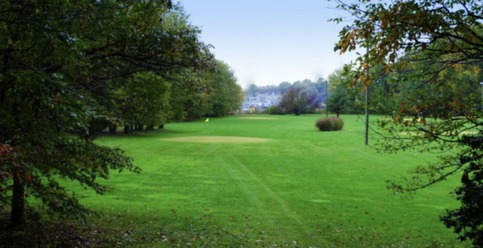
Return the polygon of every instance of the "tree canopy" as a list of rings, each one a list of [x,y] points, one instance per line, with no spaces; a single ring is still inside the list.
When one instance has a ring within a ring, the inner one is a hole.
[[[140,172],[139,168],[120,150],[99,145],[92,141],[99,131],[110,125],[127,124],[159,125],[173,117],[177,102],[172,97],[180,94],[182,88],[195,88],[202,92],[204,88],[200,80],[181,80],[188,70],[194,74],[216,68],[210,48],[199,39],[200,30],[189,23],[181,7],[172,5],[170,1],[37,1],[1,1],[0,9],[0,97],[0,208],[11,205],[11,226],[23,225],[27,196],[37,198],[52,211],[82,217],[89,212],[77,200],[74,194],[62,185],[61,180],[72,180],[101,194],[107,190],[96,178],[109,178],[110,170]]]
[[[340,39],[335,48],[342,53],[354,50],[359,47],[368,48],[368,55],[357,58],[360,63],[359,72],[354,79],[370,84],[365,72],[369,69],[369,65],[383,65],[387,71],[391,70],[393,65],[398,62],[409,53],[416,51],[425,51],[423,58],[444,67],[456,64],[469,64],[481,62],[483,56],[482,43],[483,39],[482,26],[482,6],[480,1],[476,0],[461,1],[451,0],[404,0],[392,2],[360,0],[349,4],[342,1],[337,0],[339,8],[348,11],[355,19],[352,23],[342,28],[339,35]],[[343,18],[336,18],[332,20],[341,23]]]
[[[236,111],[240,109],[241,104],[243,100],[243,95],[241,87],[236,83],[236,79],[234,73],[228,65],[221,61],[216,61],[215,70],[206,73],[204,78],[209,86],[207,105],[208,110],[203,114],[207,116],[223,116]]]
[[[358,67],[353,74],[353,84],[378,85],[386,89],[384,92],[397,96],[389,103],[393,110],[385,109],[390,119],[379,120],[380,130],[384,137],[379,144],[380,149],[387,152],[396,152],[401,150],[416,149],[423,151],[446,151],[437,161],[426,166],[418,166],[411,177],[401,182],[391,182],[391,187],[398,192],[411,192],[441,181],[449,176],[461,173],[461,185],[455,192],[457,198],[461,203],[460,209],[450,210],[441,218],[447,227],[453,228],[462,240],[472,239],[475,246],[483,246],[483,203],[480,196],[483,191],[482,139],[483,133],[481,98],[475,94],[480,88],[479,82],[483,82],[483,7],[478,0],[459,1],[453,0],[403,0],[390,2],[360,0],[349,3],[338,1],[340,8],[351,13],[353,21],[341,29],[340,39],[335,48],[342,53],[360,48],[367,48],[367,53],[359,56],[357,60]],[[342,22],[343,18],[335,18],[335,22]]]

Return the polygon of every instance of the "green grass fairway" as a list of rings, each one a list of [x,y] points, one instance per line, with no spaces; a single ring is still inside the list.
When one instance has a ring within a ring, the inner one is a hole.
[[[458,183],[458,178],[421,191],[410,199],[403,199],[386,189],[386,180],[403,176],[411,168],[435,158],[434,154],[407,153],[394,155],[379,154],[364,145],[364,124],[355,116],[342,116],[346,124],[341,132],[319,132],[315,127],[316,115],[296,116],[257,116],[247,115],[213,119],[208,122],[175,123],[166,125],[164,130],[128,135],[107,136],[99,139],[98,143],[124,149],[144,171],[140,174],[126,173],[113,173],[108,183],[113,190],[104,196],[97,196],[90,192],[78,190],[82,202],[92,209],[101,213],[103,218],[92,218],[91,223],[111,229],[112,241],[121,246],[156,247],[182,246],[227,247],[279,246],[302,247],[462,247],[469,243],[459,243],[451,230],[445,228],[438,218],[448,208],[458,206],[450,193]]]

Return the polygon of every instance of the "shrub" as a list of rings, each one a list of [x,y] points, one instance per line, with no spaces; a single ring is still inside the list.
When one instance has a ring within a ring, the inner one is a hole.
[[[330,117],[326,118],[322,118],[318,120],[317,119],[316,126],[320,131],[337,131],[342,129],[344,124],[342,119],[338,117]]]
[[[321,131],[329,131],[333,130],[333,122],[328,119],[330,118],[325,118],[317,120],[316,125],[317,128]]]
[[[335,127],[334,131],[338,131],[343,129],[344,123],[342,119],[338,117],[337,117],[335,118],[334,119]]]
[[[271,106],[267,108],[263,111],[263,114],[278,115],[282,115],[286,113],[283,110],[277,106]]]

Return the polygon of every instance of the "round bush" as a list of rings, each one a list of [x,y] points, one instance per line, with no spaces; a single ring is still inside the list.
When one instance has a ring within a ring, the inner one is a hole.
[[[337,131],[342,129],[344,124],[342,119],[338,117],[330,117],[326,118],[322,118],[318,120],[317,119],[316,126],[320,131]]]
[[[338,131],[343,129],[344,123],[342,119],[338,117],[335,117],[334,120],[335,124],[335,128],[334,131]]]
[[[317,120],[316,125],[317,128],[321,131],[331,131],[333,128],[333,122],[332,122],[327,118],[323,118],[325,119],[321,119]]]

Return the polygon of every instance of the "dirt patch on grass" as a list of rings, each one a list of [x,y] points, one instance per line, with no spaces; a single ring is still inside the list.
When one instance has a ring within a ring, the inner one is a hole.
[[[181,142],[185,142],[206,143],[253,143],[264,142],[268,141],[268,139],[258,138],[247,137],[225,136],[189,136],[187,137],[178,137],[172,138],[162,139],[162,141]]]

